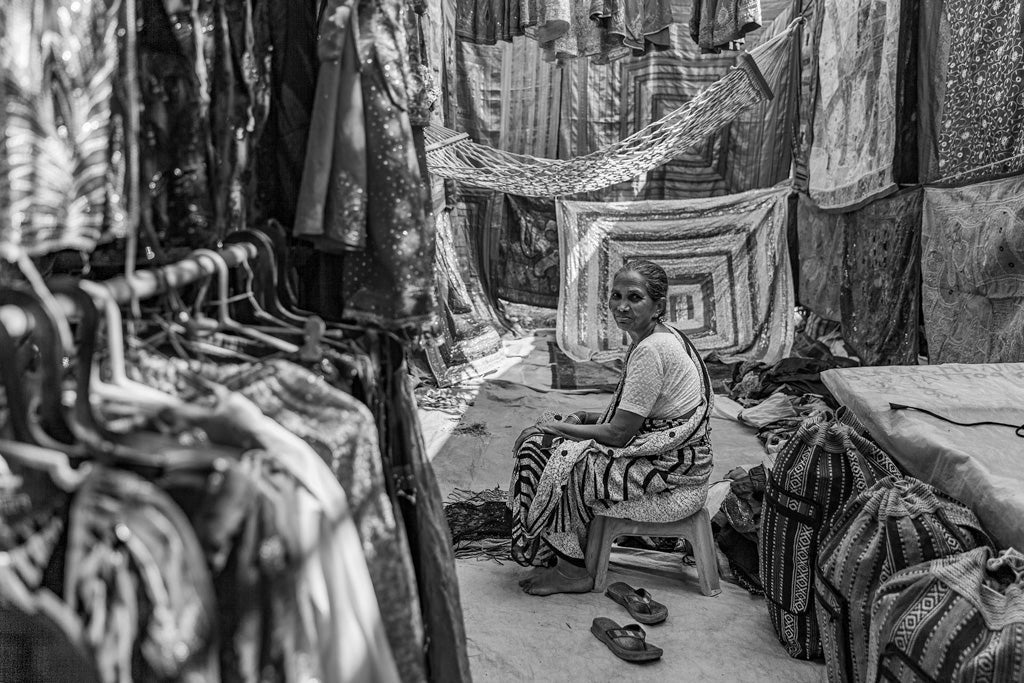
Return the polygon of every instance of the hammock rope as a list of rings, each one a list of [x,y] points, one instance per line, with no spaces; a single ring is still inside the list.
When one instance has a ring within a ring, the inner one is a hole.
[[[433,124],[424,129],[428,167],[433,174],[472,185],[523,196],[554,197],[593,191],[634,178],[674,158],[687,148],[697,145],[748,107],[773,97],[768,79],[777,74],[789,60],[790,37],[803,20],[798,18],[779,34],[748,53],[740,53],[736,67],[683,105],[625,138],[594,152],[570,159],[549,159],[507,152],[473,142],[468,135]]]

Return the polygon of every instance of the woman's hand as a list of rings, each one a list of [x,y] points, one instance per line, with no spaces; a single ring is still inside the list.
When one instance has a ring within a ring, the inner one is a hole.
[[[544,433],[542,429],[537,425],[533,425],[523,430],[517,439],[512,453],[517,453],[527,438]]]

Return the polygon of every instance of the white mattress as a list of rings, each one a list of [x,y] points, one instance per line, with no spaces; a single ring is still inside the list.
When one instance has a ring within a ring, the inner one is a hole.
[[[890,402],[919,407],[961,422],[994,421],[1024,426],[1024,363],[950,364],[931,366],[897,366],[837,369],[824,372],[820,377],[841,404],[846,404],[863,423],[875,440],[910,474],[961,500],[977,514],[985,527],[999,545],[1024,550],[1024,439],[1016,436],[1013,428],[994,426],[958,426],[917,411],[890,409]]]

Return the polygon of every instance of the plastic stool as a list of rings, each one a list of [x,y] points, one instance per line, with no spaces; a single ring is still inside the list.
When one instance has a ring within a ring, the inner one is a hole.
[[[721,592],[717,561],[709,515],[706,508],[702,508],[691,516],[675,522],[646,522],[599,515],[594,518],[589,529],[585,560],[588,571],[594,579],[594,591],[604,591],[608,582],[607,572],[613,541],[622,536],[642,536],[684,538],[690,541],[693,548],[700,588],[704,596],[716,596]]]

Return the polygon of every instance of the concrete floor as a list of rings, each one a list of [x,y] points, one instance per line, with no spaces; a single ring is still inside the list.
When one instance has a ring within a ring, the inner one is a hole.
[[[623,548],[613,553],[609,580],[646,588],[669,609],[668,621],[646,628],[649,642],[665,650],[661,661],[640,665],[620,661],[588,631],[594,617],[605,616],[623,625],[632,621],[626,610],[600,593],[535,597],[522,593],[516,582],[528,571],[511,562],[458,560],[458,570],[473,677],[478,681],[621,681],[644,680],[757,682],[762,681],[824,681],[824,664],[792,660],[779,645],[771,626],[764,600],[733,584],[722,581],[722,594],[711,599],[700,593],[694,568],[682,566],[678,555]],[[548,391],[551,381],[545,332],[508,343],[509,362],[485,380],[460,388],[472,402],[455,411],[420,410],[424,434],[444,497],[457,488],[478,491],[498,487],[507,491],[511,472],[511,448],[520,431],[544,411],[603,410],[610,394],[570,394]],[[727,399],[711,421],[715,463],[712,482],[736,466],[758,464],[763,452],[752,430],[727,417]]]

